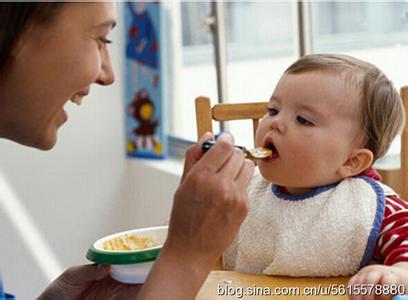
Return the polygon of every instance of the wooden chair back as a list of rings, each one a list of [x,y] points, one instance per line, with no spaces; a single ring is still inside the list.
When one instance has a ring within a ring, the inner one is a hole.
[[[201,137],[206,131],[213,132],[212,121],[219,121],[244,120],[252,120],[253,126],[254,145],[255,143],[255,133],[259,123],[259,120],[266,114],[268,102],[235,103],[216,104],[211,108],[211,103],[209,98],[200,96],[195,101],[196,113],[197,137]]]

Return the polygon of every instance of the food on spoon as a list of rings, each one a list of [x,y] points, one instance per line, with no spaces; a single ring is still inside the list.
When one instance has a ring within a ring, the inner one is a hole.
[[[263,159],[268,157],[272,157],[273,153],[274,152],[270,149],[261,147],[258,147],[254,149],[249,149],[249,150],[242,146],[234,145],[234,147],[239,149],[243,151],[245,153],[245,157],[249,159]],[[202,147],[203,151],[207,151],[208,150],[213,146],[215,145],[215,141],[207,141],[203,143]]]
[[[266,158],[267,157],[271,157],[273,153],[272,150],[266,148],[260,147],[256,147],[255,149],[251,149],[247,150],[252,157],[258,159]]]

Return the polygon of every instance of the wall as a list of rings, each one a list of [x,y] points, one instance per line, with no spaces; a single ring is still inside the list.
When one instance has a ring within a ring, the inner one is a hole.
[[[60,129],[57,146],[52,150],[45,152],[21,146],[7,140],[0,140],[0,232],[1,240],[0,271],[3,275],[6,290],[17,295],[19,299],[31,299],[39,295],[48,283],[63,269],[75,264],[86,263],[85,254],[89,246],[95,239],[114,232],[138,227],[162,224],[167,219],[171,206],[172,196],[177,186],[181,167],[178,163],[125,160],[124,135],[124,115],[122,87],[123,45],[123,25],[120,18],[122,12],[118,10],[119,24],[110,37],[115,41],[110,47],[117,78],[117,82],[111,87],[101,87],[93,86],[90,95],[86,97],[79,108],[68,102],[66,107],[70,120]]]

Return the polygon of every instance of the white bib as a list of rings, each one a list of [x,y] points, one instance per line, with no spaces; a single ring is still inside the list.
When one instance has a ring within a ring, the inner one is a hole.
[[[372,257],[384,214],[385,198],[382,186],[373,179],[366,177],[347,178],[336,184],[320,187],[305,195],[287,195],[282,193],[278,187],[267,181],[258,173],[253,179],[248,189],[250,204],[249,214],[243,224],[236,239],[224,254],[225,269],[246,272],[262,273],[270,275],[295,276],[344,276],[354,274],[362,267],[368,264]]]

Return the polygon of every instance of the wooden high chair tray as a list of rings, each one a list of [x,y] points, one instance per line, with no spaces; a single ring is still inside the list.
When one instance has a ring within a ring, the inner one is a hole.
[[[196,300],[235,299],[292,299],[303,300],[333,299],[349,299],[343,292],[347,292],[346,288],[349,277],[323,278],[297,278],[261,275],[228,271],[212,271],[197,296]],[[320,295],[305,295],[305,293],[310,294],[316,294],[320,291]]]

